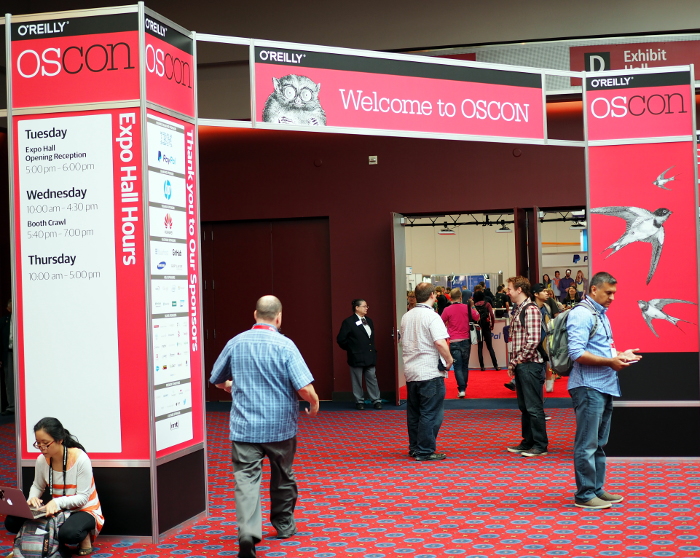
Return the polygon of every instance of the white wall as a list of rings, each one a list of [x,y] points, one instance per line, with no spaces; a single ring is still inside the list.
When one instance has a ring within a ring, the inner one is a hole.
[[[406,243],[407,265],[413,268],[414,273],[422,273],[426,275],[443,274],[461,275],[488,272],[503,272],[504,277],[509,277],[515,274],[515,249],[514,234],[499,234],[495,232],[498,227],[494,226],[485,227],[479,226],[461,226],[456,229],[457,234],[453,236],[442,236],[437,233],[442,227],[406,227]]]
[[[496,233],[498,226],[461,226],[456,228],[456,235],[452,236],[437,235],[442,225],[435,227],[406,227],[406,265],[412,267],[414,273],[421,273],[425,275],[460,275],[485,272],[503,272],[504,279],[516,275],[514,234],[506,234]],[[580,253],[579,247],[580,231],[570,229],[571,222],[545,222],[540,225],[540,235],[542,243],[576,243],[576,245],[542,246],[542,254],[569,253]],[[577,264],[586,272],[587,265],[570,263],[567,267],[573,268]]]

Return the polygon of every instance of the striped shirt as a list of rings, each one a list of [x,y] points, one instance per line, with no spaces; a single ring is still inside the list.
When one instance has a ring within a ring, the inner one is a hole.
[[[74,512],[83,511],[92,515],[95,519],[95,528],[91,533],[92,541],[98,535],[104,523],[100,502],[96,491],[91,462],[87,454],[78,448],[74,448],[78,453],[76,460],[66,471],[66,478],[64,479],[62,471],[53,470],[53,492],[51,496],[60,509]],[[35,474],[34,481],[30,490],[28,499],[35,498],[41,498],[49,482],[49,465],[44,455],[39,455],[35,465]],[[66,490],[66,496],[63,496],[64,486]]]
[[[420,303],[413,309],[402,316],[400,329],[404,366],[404,374],[407,382],[428,380],[438,377],[447,377],[447,372],[438,370],[439,353],[435,345],[435,341],[448,338],[449,336],[441,317],[430,306]]]
[[[215,385],[232,380],[232,405],[230,415],[230,440],[251,443],[269,443],[287,440],[296,435],[299,410],[297,391],[313,382],[313,377],[295,344],[288,338],[280,334],[273,328],[253,329],[239,334],[228,342],[214,365],[210,382]]]
[[[570,358],[575,361],[569,378],[567,388],[588,387],[605,394],[619,397],[621,393],[617,372],[609,366],[599,366],[582,364],[576,361],[587,351],[593,355],[610,358],[612,354],[611,344],[613,340],[611,326],[604,307],[600,305],[588,296],[584,302],[571,310],[567,321],[568,349]],[[599,314],[597,318],[582,305],[591,305]],[[596,319],[598,323],[595,334],[588,340]]]
[[[514,370],[517,365],[527,362],[543,363],[543,359],[537,350],[541,340],[542,324],[542,316],[538,307],[527,298],[519,305],[515,306],[511,317],[509,331],[510,342],[509,343],[509,361],[508,366],[510,370]],[[525,313],[525,327],[521,324],[520,315],[524,308]]]

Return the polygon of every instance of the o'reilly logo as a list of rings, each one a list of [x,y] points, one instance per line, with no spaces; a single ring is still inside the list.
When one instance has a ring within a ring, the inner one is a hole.
[[[599,52],[597,53],[584,53],[584,63],[585,71],[592,72],[611,70],[610,52]]]

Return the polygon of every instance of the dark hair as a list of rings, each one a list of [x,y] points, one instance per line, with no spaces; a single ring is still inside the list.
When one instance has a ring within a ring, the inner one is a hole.
[[[485,300],[485,295],[483,291],[479,290],[474,293],[473,298],[474,302],[479,302]]]
[[[86,451],[84,447],[79,443],[78,439],[65,429],[58,419],[51,417],[45,417],[35,424],[34,429],[35,433],[40,430],[44,431],[56,441],[62,441],[64,446],[68,448],[76,447],[84,451]]]
[[[550,281],[551,281],[551,279],[549,275],[545,273],[542,278],[542,283],[545,284]],[[547,277],[547,281],[545,281],[544,277]]]
[[[352,301],[352,305],[353,313],[357,307],[361,306],[362,303],[366,301],[363,299],[353,299]]]
[[[429,300],[431,296],[435,291],[434,286],[429,283],[423,282],[416,285],[415,291],[417,303],[424,303]]]
[[[599,287],[601,284],[607,283],[611,285],[616,285],[617,281],[610,273],[606,272],[598,272],[591,278],[589,286],[589,294],[593,286]]]

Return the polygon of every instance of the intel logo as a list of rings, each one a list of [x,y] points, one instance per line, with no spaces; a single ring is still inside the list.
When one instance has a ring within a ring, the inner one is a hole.
[[[166,266],[166,262],[164,261],[161,262],[157,264],[157,269],[160,270],[164,269]]]

